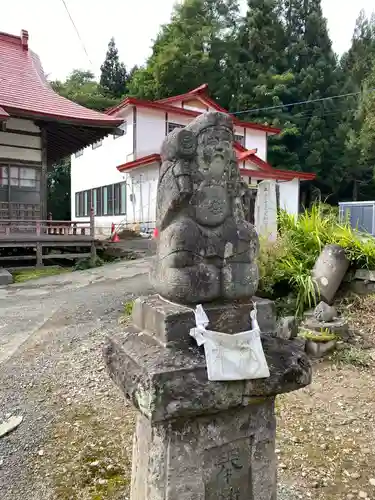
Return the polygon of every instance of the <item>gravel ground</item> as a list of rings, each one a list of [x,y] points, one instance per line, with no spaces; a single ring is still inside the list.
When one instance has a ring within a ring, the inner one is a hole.
[[[124,303],[151,290],[145,272],[118,280],[115,266],[108,266],[109,272],[104,267],[84,286],[72,286],[67,275],[62,286],[43,296],[43,303],[53,302],[54,313],[7,359],[1,364],[0,403],[0,421],[10,415],[22,415],[24,420],[16,430],[0,439],[0,496],[2,500],[23,500],[124,498],[128,488],[130,445],[134,416],[121,395],[109,379],[103,366],[101,350],[106,337],[119,327],[117,321],[122,312]],[[31,309],[39,307],[40,298],[30,291],[38,289],[37,282],[30,283],[26,286],[11,290],[16,301]]]
[[[23,343],[1,364],[0,397],[0,421],[8,415],[22,415],[24,419],[20,426],[6,437],[0,438],[0,500],[112,500],[128,498],[134,413],[107,375],[102,360],[102,347],[106,336],[124,327],[118,323],[124,303],[151,291],[145,273],[134,271],[132,276],[117,277],[116,267],[108,266],[90,279],[83,273],[85,286],[72,283],[77,275],[66,277],[60,287],[54,285],[42,299],[43,304],[53,306],[53,313],[28,336],[22,335]],[[304,390],[277,398],[279,475],[279,500],[353,500],[359,498],[375,499],[375,441],[374,426],[375,404],[373,396],[375,373],[373,368],[361,369],[349,365],[343,366],[328,361],[314,365],[314,384]],[[0,314],[2,300],[31,310],[39,307],[41,299],[35,290],[48,290],[53,281],[43,282],[11,290],[7,297],[0,295]],[[353,325],[359,328],[359,318],[353,315]],[[375,301],[365,309],[372,312]],[[357,306],[361,318],[365,312]],[[367,324],[361,319],[362,330]]]

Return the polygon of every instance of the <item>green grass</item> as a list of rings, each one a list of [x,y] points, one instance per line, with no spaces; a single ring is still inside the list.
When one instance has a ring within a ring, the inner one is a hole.
[[[322,204],[316,204],[296,218],[282,210],[278,217],[278,241],[270,243],[262,240],[259,258],[260,282],[259,290],[262,295],[276,300],[281,297],[289,296],[289,304],[294,301],[295,315],[300,316],[305,309],[315,306],[319,298],[316,285],[311,275],[311,271],[324,246],[328,244],[337,244],[344,248],[347,257],[354,268],[375,269],[375,240],[366,237],[351,227],[348,222],[340,223],[338,219],[337,210]]]
[[[124,316],[131,316],[133,309],[134,305],[134,301],[129,301],[125,303],[124,304]]]
[[[322,329],[319,331],[314,331],[303,329],[301,329],[299,333],[299,337],[305,338],[307,340],[311,340],[317,342],[326,342],[334,340],[338,339],[337,338],[336,334],[330,333],[328,329]]]
[[[119,319],[119,324],[126,325],[129,323],[133,310],[134,305],[134,301],[127,301],[129,302],[125,302],[123,308],[123,313]]]
[[[132,420],[121,422],[112,420],[113,415],[103,410],[98,412],[94,408],[84,407],[74,407],[70,410],[67,408],[65,418],[54,424],[53,433],[46,447],[46,452],[53,462],[45,466],[48,467],[56,499],[63,500],[79,499],[86,500],[114,500],[125,497],[129,489],[131,465],[123,449],[124,439],[130,442],[134,424]]]
[[[27,281],[44,277],[49,276],[53,276],[58,275],[72,271],[72,268],[68,267],[63,268],[59,266],[47,266],[49,267],[37,268],[23,269],[12,272],[13,278],[15,283],[22,283]]]
[[[373,364],[373,360],[370,354],[366,351],[362,349],[355,347],[350,347],[350,348],[335,352],[332,357],[332,360],[339,365],[350,365],[355,366],[361,368],[368,368]]]

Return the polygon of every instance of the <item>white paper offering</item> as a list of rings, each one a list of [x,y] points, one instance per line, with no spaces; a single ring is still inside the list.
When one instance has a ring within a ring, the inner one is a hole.
[[[263,350],[260,335],[260,331],[256,316],[256,308],[250,313],[253,329],[235,334],[229,334],[207,330],[209,320],[202,306],[198,305],[195,310],[196,327],[190,330],[190,335],[196,339],[198,346],[203,344],[205,353],[208,375],[208,379],[212,381],[224,381],[245,380],[263,378],[268,378],[270,374]]]

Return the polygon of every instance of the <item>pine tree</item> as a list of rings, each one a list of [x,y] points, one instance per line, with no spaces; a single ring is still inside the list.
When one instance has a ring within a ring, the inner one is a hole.
[[[127,75],[125,66],[119,59],[118,50],[116,46],[114,38],[111,38],[110,42],[109,42],[105,60],[101,68],[100,86],[105,94],[115,98],[123,96],[126,92]]]
[[[176,5],[169,24],[163,26],[154,44],[152,54],[145,67],[136,72],[129,85],[131,94],[140,97],[151,99],[163,98],[184,93],[204,83],[209,83],[211,95],[216,96],[223,106],[228,106],[233,92],[232,83],[228,75],[230,68],[235,41],[236,24],[238,20],[238,0],[186,0],[181,4]]]

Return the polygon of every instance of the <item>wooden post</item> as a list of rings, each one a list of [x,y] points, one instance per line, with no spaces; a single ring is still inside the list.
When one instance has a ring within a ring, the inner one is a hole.
[[[13,217],[12,208],[11,189],[11,183],[10,179],[11,173],[11,169],[9,165],[5,168],[7,168],[8,184],[8,188],[7,192],[8,198],[8,215],[9,219],[12,219]]]
[[[52,222],[48,222],[47,224],[48,228],[47,232],[49,233],[47,234],[51,234],[51,229],[50,227]],[[52,221],[52,214],[53,213],[49,212],[47,217],[48,221]]]
[[[42,162],[40,182],[40,219],[45,220],[47,215],[47,171],[48,167],[47,162],[47,133],[46,129],[42,128],[41,134],[42,148]]]
[[[91,245],[91,260],[92,264],[95,264],[96,256],[95,234],[95,224],[94,209],[92,206],[90,209],[90,237],[92,238]]]

